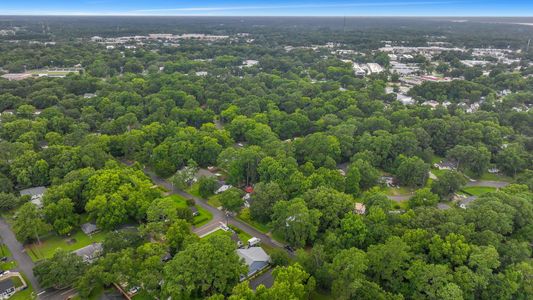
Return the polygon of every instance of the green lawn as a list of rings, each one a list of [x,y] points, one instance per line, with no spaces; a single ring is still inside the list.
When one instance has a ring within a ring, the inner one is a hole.
[[[208,204],[213,207],[217,208],[221,206],[223,206],[222,205],[218,197],[219,197],[218,195],[214,195],[210,197],[209,198],[207,201]]]
[[[263,233],[267,233],[271,230],[270,229],[267,224],[264,224],[256,221],[252,219],[249,212],[249,208],[245,208],[241,210],[241,212],[237,215],[237,219],[238,219],[246,223]]]
[[[36,295],[34,295],[34,292],[30,282],[29,281],[25,275],[21,273],[21,274],[25,281],[28,286],[25,290],[17,292],[13,296],[8,299],[12,300],[21,300],[36,299]],[[33,298],[32,296],[33,294]]]
[[[413,193],[415,190],[414,188],[399,186],[401,187],[395,188],[397,187],[388,187],[382,188],[382,192],[386,194],[387,195],[392,196],[405,195]]]
[[[188,193],[197,197],[202,198],[199,193],[199,185],[198,183],[194,183],[191,187],[186,190]]]
[[[243,244],[245,244],[248,240],[252,238],[252,236],[238,228],[232,225],[229,225],[230,228],[236,232],[240,239]]]
[[[99,232],[89,236],[85,234],[80,230],[78,230],[69,237],[59,236],[52,233],[47,236],[42,237],[40,246],[35,243],[26,246],[26,251],[33,261],[37,261],[43,259],[52,257],[57,249],[61,249],[67,251],[74,251],[95,242],[102,242],[106,236],[106,232]]]
[[[4,270],[5,271],[14,269],[17,265],[16,261],[12,260],[12,257],[10,261],[0,263],[0,270]],[[11,257],[11,253],[7,247],[6,245],[0,245],[0,257],[8,257],[8,259]]]
[[[466,187],[461,190],[468,195],[479,196],[483,194],[491,192],[496,191],[496,188],[490,187],[486,187],[480,186],[478,187]]]
[[[193,221],[195,226],[198,227],[202,226],[208,223],[213,217],[211,213],[202,207],[197,205],[196,206],[199,212],[199,215],[194,217]],[[170,198],[175,201],[178,205],[179,207],[183,207],[183,208],[187,207],[187,203],[185,198],[179,195],[174,194],[167,197]]]
[[[513,180],[513,178],[506,176],[502,174],[494,174],[486,172],[478,179],[482,180],[493,181],[497,181],[512,182]]]

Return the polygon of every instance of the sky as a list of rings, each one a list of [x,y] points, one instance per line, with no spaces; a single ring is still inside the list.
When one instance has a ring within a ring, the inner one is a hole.
[[[218,1],[210,0],[187,0],[183,1],[173,0],[0,0],[0,15],[148,15],[233,16],[533,16],[533,0],[350,0],[325,0],[321,1],[311,0],[247,0]]]

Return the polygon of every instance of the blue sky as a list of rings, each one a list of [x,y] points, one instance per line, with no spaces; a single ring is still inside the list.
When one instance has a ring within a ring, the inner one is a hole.
[[[193,15],[230,16],[259,16],[263,15],[272,16],[533,16],[533,0],[384,0],[326,0],[320,1],[310,0],[306,1],[300,0],[272,0],[268,1],[258,0],[239,1],[187,0],[183,1],[161,0],[0,0],[0,15],[12,14],[49,15]]]

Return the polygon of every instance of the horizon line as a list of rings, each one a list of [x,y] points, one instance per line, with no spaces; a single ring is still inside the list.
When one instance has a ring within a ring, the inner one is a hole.
[[[74,17],[85,16],[92,17],[90,16],[99,17],[214,17],[242,18],[251,17],[266,17],[289,18],[293,18],[314,17],[318,18],[337,17],[367,17],[371,18],[390,17],[415,18],[431,17],[446,18],[484,18],[488,17],[495,18],[533,18],[533,15],[390,15],[386,14],[382,15],[223,15],[201,14],[120,14],[110,13],[112,14],[92,13],[82,13],[60,14],[55,14],[0,14],[0,17]]]

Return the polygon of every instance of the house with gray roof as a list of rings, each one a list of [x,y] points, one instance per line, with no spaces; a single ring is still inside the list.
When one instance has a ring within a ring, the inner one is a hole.
[[[237,254],[240,258],[244,260],[245,263],[248,267],[248,272],[246,276],[243,276],[242,280],[251,276],[264,269],[268,266],[270,262],[270,258],[268,254],[260,247],[252,247],[244,249],[237,249]]]
[[[87,263],[91,263],[101,255],[103,251],[103,248],[102,243],[94,243],[87,246],[74,251],[75,254],[81,257],[83,261]]]
[[[98,230],[96,224],[88,222],[89,223],[85,223],[80,226],[82,231],[87,235],[90,235],[97,232]]]
[[[38,208],[42,208],[43,205],[42,200],[43,196],[46,191],[46,187],[42,186],[38,186],[40,187],[36,187],[20,190],[19,192],[21,196],[30,196],[31,200],[29,201],[38,207]]]

